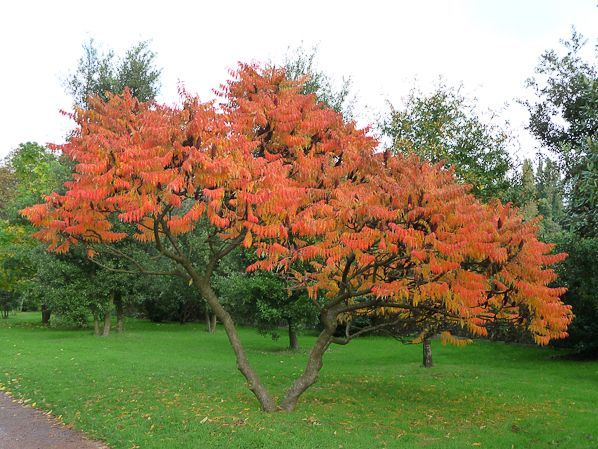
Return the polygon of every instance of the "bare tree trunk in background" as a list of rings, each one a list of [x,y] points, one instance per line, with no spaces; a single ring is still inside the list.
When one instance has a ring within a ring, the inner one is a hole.
[[[299,349],[298,338],[297,334],[296,329],[292,321],[289,318],[288,323],[289,347],[290,350],[295,351]]]
[[[95,315],[94,313],[94,335],[96,336],[100,336],[100,328],[99,319],[98,315]]]
[[[42,318],[42,324],[46,324],[45,325],[49,324],[51,315],[51,311],[47,306],[46,304],[42,304],[41,308]]]
[[[426,337],[423,341],[423,367],[428,368],[432,367],[433,365],[432,354],[431,341],[431,337]]]
[[[104,314],[104,324],[103,329],[102,336],[105,337],[109,336],[111,323],[111,307],[114,302],[114,299],[115,295],[113,291],[110,294],[110,299],[108,305],[106,306],[106,310]]]
[[[114,302],[115,304],[117,320],[116,329],[117,333],[122,333],[124,330],[124,306],[121,293],[120,292],[115,294]]]
[[[283,399],[280,404],[280,410],[289,412],[294,410],[300,396],[311,386],[316,382],[323,364],[323,357],[332,339],[333,334],[330,330],[325,328],[321,333],[311,350],[308,359],[306,367],[302,375],[296,379],[292,386],[288,389]]]
[[[211,308],[207,301],[204,300],[205,306],[205,314],[206,328],[207,332],[212,333],[214,333],[216,329],[217,317],[216,315]]]

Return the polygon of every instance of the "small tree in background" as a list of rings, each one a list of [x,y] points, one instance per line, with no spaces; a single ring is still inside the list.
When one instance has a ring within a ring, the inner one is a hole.
[[[301,330],[307,327],[313,328],[318,322],[318,309],[306,298],[304,290],[291,289],[289,283],[282,276],[271,273],[258,272],[254,273],[243,273],[239,271],[235,271],[217,279],[217,289],[221,296],[239,322],[255,325],[260,333],[271,335],[273,339],[278,339],[281,324],[285,325],[287,331],[290,351],[299,349],[298,334]]]

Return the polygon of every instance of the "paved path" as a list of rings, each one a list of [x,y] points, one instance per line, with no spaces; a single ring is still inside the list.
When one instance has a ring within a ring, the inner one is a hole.
[[[14,400],[5,393],[0,392],[0,449],[110,449],[101,443],[90,441],[82,434],[61,424],[57,421],[52,419],[42,412],[29,407],[25,407]]]

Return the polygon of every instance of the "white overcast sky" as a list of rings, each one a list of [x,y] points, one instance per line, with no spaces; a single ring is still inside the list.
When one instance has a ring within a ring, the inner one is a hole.
[[[114,49],[118,54],[141,40],[151,39],[151,47],[157,54],[157,65],[162,68],[162,89],[159,100],[171,103],[176,101],[177,82],[182,82],[188,91],[198,93],[204,98],[227,77],[227,69],[235,66],[238,61],[281,61],[289,48],[318,46],[318,67],[336,79],[350,75],[359,101],[357,111],[361,124],[370,121],[385,108],[386,100],[398,105],[417,80],[425,90],[440,76],[453,85],[463,82],[467,94],[477,96],[483,106],[498,109],[525,95],[524,80],[532,74],[542,51],[559,46],[559,39],[569,37],[573,25],[595,45],[598,34],[598,9],[596,0],[511,0],[311,1],[163,1],[46,1],[9,0],[0,2],[0,158],[24,141],[62,142],[72,123],[59,114],[60,109],[70,110],[71,100],[64,92],[63,79],[74,69],[81,54],[83,41],[93,37],[103,49]],[[534,154],[533,142],[522,130],[526,115],[522,107],[514,105],[505,110],[504,114],[521,138],[523,154]]]

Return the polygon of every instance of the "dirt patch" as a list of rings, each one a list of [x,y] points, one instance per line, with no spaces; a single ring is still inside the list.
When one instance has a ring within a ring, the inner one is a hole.
[[[38,410],[20,404],[5,393],[0,392],[0,449],[109,449],[106,445],[87,439],[83,434],[68,427]]]

